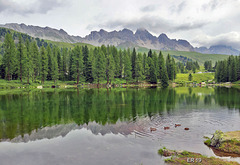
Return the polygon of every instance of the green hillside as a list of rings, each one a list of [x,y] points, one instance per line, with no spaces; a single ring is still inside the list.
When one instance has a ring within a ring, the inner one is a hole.
[[[226,59],[230,56],[228,55],[212,54],[202,54],[197,52],[193,52],[177,51],[163,51],[163,55],[167,56],[167,54],[178,56],[182,56],[181,55],[193,60],[194,61],[198,61],[198,62],[201,66],[206,61],[212,61],[214,65],[217,61]]]
[[[90,44],[82,43],[73,43],[59,42],[55,41],[45,40],[46,42],[51,44],[54,45],[55,45],[61,48],[74,48],[76,46],[83,46],[87,45],[89,49],[90,48],[94,48],[96,47]]]
[[[230,56],[228,55],[212,54],[204,54],[196,52],[177,51],[162,51],[164,58],[169,54],[175,58],[177,62],[178,61],[180,60],[174,57],[177,56],[183,56],[188,58],[192,60],[193,61],[199,61],[197,62],[201,65],[203,65],[205,61],[210,61],[210,59],[213,63],[213,64],[217,61],[226,59]],[[150,50],[148,49],[143,47],[139,47],[138,46],[137,51],[142,53],[146,53]],[[157,54],[161,51],[158,50],[152,50],[158,53]]]

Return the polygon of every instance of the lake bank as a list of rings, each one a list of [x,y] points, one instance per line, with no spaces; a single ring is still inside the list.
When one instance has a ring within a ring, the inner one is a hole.
[[[43,85],[39,82],[32,83],[28,84],[24,82],[21,82],[18,80],[9,81],[5,80],[0,80],[0,89],[7,89],[28,88],[36,88],[40,89],[45,88],[63,88],[61,89],[68,88],[112,88],[124,87],[122,88],[129,87],[156,87],[161,87],[161,83],[156,84],[152,84],[147,82],[140,82],[138,83],[134,82],[130,82],[128,83],[116,80],[116,81],[110,84],[102,83],[98,84],[94,83],[82,83],[78,84],[77,85],[75,81],[58,81],[55,83],[52,81],[46,81],[44,85]],[[169,87],[184,87],[182,86],[190,87],[194,87],[198,86],[203,87],[207,86],[208,87],[213,87],[217,86],[222,87],[234,87],[239,88],[240,84],[239,82],[231,83],[228,82],[224,83],[200,82],[202,83],[190,82],[186,81],[188,82],[181,82],[175,83],[177,82],[171,82],[169,83]]]
[[[222,133],[224,132],[217,130],[213,135],[213,137],[212,138],[208,138],[204,143],[208,146],[212,148],[213,148],[216,153],[216,155],[223,156],[229,156],[236,157],[240,157],[240,131],[234,131]]]
[[[161,155],[168,158],[164,159],[165,163],[173,165],[186,165],[195,164],[208,165],[213,164],[220,165],[218,164],[225,165],[240,165],[239,163],[232,161],[228,161],[213,157],[208,157],[204,155],[200,155],[202,154],[186,151],[179,151],[171,150],[164,148],[163,148],[158,151],[158,153]]]

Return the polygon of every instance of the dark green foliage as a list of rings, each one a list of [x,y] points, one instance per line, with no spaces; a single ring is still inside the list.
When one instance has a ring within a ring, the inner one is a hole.
[[[89,50],[87,46],[76,46],[73,50],[65,48],[60,48],[44,42],[44,40],[36,39],[17,33],[12,33],[14,38],[18,40],[15,47],[13,37],[7,32],[3,46],[4,53],[2,59],[0,55],[0,74],[1,78],[7,78],[9,81],[19,79],[22,81],[25,79],[29,85],[30,81],[37,83],[40,79],[43,85],[45,80],[54,80],[55,84],[58,79],[64,81],[72,81],[76,80],[77,84],[81,81],[91,83],[94,81],[99,83],[104,80],[107,80],[107,83],[111,83],[114,78],[123,78],[127,81],[134,80],[137,82],[146,80],[151,83],[156,83],[159,78],[163,86],[168,86],[168,75],[171,75],[171,80],[175,79],[178,68],[173,58],[169,58],[167,67],[165,67],[164,59],[160,51],[159,57],[156,53],[149,50],[148,55],[139,53],[137,54],[136,49],[119,50],[113,46],[105,46],[97,47]],[[230,73],[238,78],[238,71]],[[239,68],[239,64],[233,64],[233,68]],[[171,73],[167,73],[167,68],[170,68]],[[38,45],[41,45],[40,51]]]
[[[188,77],[188,80],[191,81],[192,81],[193,76],[192,76],[191,72]]]
[[[179,73],[185,73],[185,71],[184,64],[180,62],[177,62],[176,65],[178,74]]]
[[[25,68],[27,80],[28,85],[30,83],[30,79],[34,78],[33,77],[33,70],[34,72],[33,67],[33,61],[32,54],[33,56],[32,48],[28,39],[27,39],[25,43],[26,51],[25,66]]]
[[[22,83],[22,80],[25,76],[25,71],[26,67],[25,69],[26,55],[25,46],[23,42],[23,40],[20,34],[18,37],[18,42],[19,40],[17,50],[17,58],[16,62],[17,66],[16,71],[19,78]]]
[[[172,59],[168,53],[168,55],[166,61],[166,66],[169,79],[170,80],[174,80],[176,77],[176,71],[175,62],[173,58]]]
[[[80,78],[84,78],[82,77],[84,74],[84,69],[82,49],[78,46],[74,48],[73,53],[73,64],[72,69],[74,74],[73,75],[74,79],[77,80],[77,84],[79,84]]]
[[[107,55],[106,60],[106,72],[107,84],[113,80],[115,71],[114,60],[112,55],[110,54],[111,55]]]
[[[93,74],[94,80],[98,82],[98,85],[100,81],[104,80],[105,76],[105,68],[106,64],[105,57],[102,51],[96,48],[95,48],[94,52],[95,56],[93,63]]]
[[[48,71],[47,80],[52,80],[53,70],[53,58],[52,51],[49,45],[48,45],[46,49],[48,49],[46,51],[48,59]]]
[[[158,57],[158,68],[159,66],[158,72],[158,76],[161,82],[162,86],[166,87],[166,86],[170,85],[168,83],[168,76],[167,71],[165,65],[165,63],[161,50]]]
[[[61,80],[65,81],[67,77],[67,60],[68,52],[67,48],[63,48],[62,53],[62,62],[61,69],[60,74],[61,72],[60,76]]]
[[[136,59],[137,57],[135,48],[134,47],[132,54],[132,59],[131,57],[132,61],[131,59],[132,63],[132,71],[131,69],[132,73],[132,78],[135,79],[136,77]]]
[[[152,58],[152,53],[151,48],[148,53],[148,57]]]
[[[40,57],[38,48],[36,43],[35,41],[31,43],[32,60],[33,74],[33,81],[37,81],[36,80],[39,75],[40,71]]]
[[[11,34],[9,33],[7,33],[5,37],[4,43],[3,47],[4,45],[4,51],[3,60],[2,60],[5,70],[5,76],[7,80],[8,78],[9,82],[12,78],[12,76],[14,72],[16,69],[16,48]]]
[[[44,47],[42,46],[40,50],[40,60],[41,58],[40,63],[40,71],[41,81],[43,85],[44,83],[44,82],[46,79],[48,72],[48,59],[47,54]]]
[[[125,49],[123,53],[124,59],[124,77],[126,80],[127,81],[131,79],[132,78],[132,74],[131,67],[132,69],[131,65],[130,54],[130,50],[126,51]]]
[[[205,60],[204,65],[205,70],[210,71],[212,71],[212,61],[206,61]]]
[[[143,75],[143,62],[142,55],[139,53],[138,53],[136,61],[135,74],[137,83],[139,80],[143,80],[144,76]]]
[[[230,57],[226,60],[222,61],[218,61],[216,65],[216,67],[215,78],[217,82],[234,82],[240,80],[239,73],[240,69],[239,68],[239,59],[240,57],[228,56]]]
[[[92,64],[89,58],[89,51],[87,46],[83,46],[85,47],[82,47],[83,61],[83,74],[85,78],[85,81],[91,83],[93,82],[92,69]]]
[[[155,84],[157,83],[157,73],[156,68],[152,59],[153,58],[147,57],[149,58],[150,74],[149,82]]]

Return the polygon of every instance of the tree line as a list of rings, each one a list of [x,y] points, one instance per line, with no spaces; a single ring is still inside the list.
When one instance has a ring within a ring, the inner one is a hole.
[[[0,57],[0,74],[2,79],[10,80],[20,80],[22,83],[24,79],[28,83],[41,81],[42,85],[47,80],[53,80],[55,83],[57,80],[68,81],[76,81],[78,85],[80,82],[95,83],[99,83],[104,80],[107,80],[107,83],[111,83],[114,78],[119,78],[124,79],[128,82],[132,82],[147,81],[151,83],[157,83],[159,80],[163,86],[168,86],[169,80],[173,80],[176,78],[177,68],[174,58],[169,55],[164,59],[162,52],[157,55],[157,53],[150,50],[148,53],[137,53],[135,49],[131,50],[129,49],[119,50],[113,46],[103,46],[90,49],[86,46],[76,46],[72,49],[60,48],[51,44],[46,44],[46,41],[40,47],[36,40],[31,40],[26,37],[25,41],[19,33],[17,43],[14,42],[13,37],[11,33],[6,33],[3,45],[3,55],[2,60]]]
[[[217,82],[234,82],[240,80],[240,56],[229,56],[229,58],[225,60],[221,61],[218,61],[215,66],[215,78]]]

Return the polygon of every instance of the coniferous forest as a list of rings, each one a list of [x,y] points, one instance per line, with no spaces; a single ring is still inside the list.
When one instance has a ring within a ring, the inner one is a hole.
[[[6,32],[2,50],[2,59],[0,55],[0,77],[9,81],[14,80],[27,81],[27,85],[33,82],[38,82],[44,84],[45,81],[54,81],[55,83],[59,80],[64,81],[74,81],[78,84],[83,82],[100,84],[104,79],[109,85],[116,78],[122,79],[127,82],[134,82],[136,83],[144,81],[154,84],[160,82],[164,86],[168,86],[169,80],[172,81],[176,78],[177,73],[186,73],[190,71],[194,73],[200,68],[198,62],[187,61],[185,64],[180,62],[175,63],[174,57],[173,59],[169,54],[165,60],[161,51],[158,55],[155,51],[149,50],[147,54],[138,53],[135,49],[128,49],[120,50],[113,46],[104,46],[92,48],[85,46],[76,46],[72,49],[64,48],[60,48],[50,43],[49,44],[43,40],[35,39],[23,34],[13,35],[9,32]],[[212,66],[212,62],[207,60],[204,64],[205,70],[210,71],[215,71],[215,78],[217,82],[232,82],[240,80],[240,56],[230,56],[226,61],[218,61],[213,68]]]
[[[168,86],[168,81],[176,78],[176,65],[174,60],[169,54],[165,61],[161,52],[157,56],[156,52],[149,50],[148,54],[137,53],[134,47],[133,51],[129,49],[119,50],[113,46],[107,46],[95,47],[94,49],[90,49],[86,46],[77,46],[72,49],[60,48],[51,44],[47,44],[45,43],[40,46],[37,44],[36,40],[32,40],[28,38],[23,39],[22,35],[18,34],[17,43],[14,42],[13,37],[10,33],[7,33],[3,45],[3,54],[1,68],[1,78],[9,81],[14,80],[19,80],[22,82],[24,79],[28,83],[41,81],[43,85],[45,81],[50,80],[56,82],[57,80],[66,81],[74,81],[78,84],[82,82],[93,83],[99,83],[103,80],[107,80],[107,83],[111,83],[114,78],[118,78],[125,79],[127,83],[128,81],[135,82],[146,81],[150,83],[154,83],[161,82],[163,86]]]

